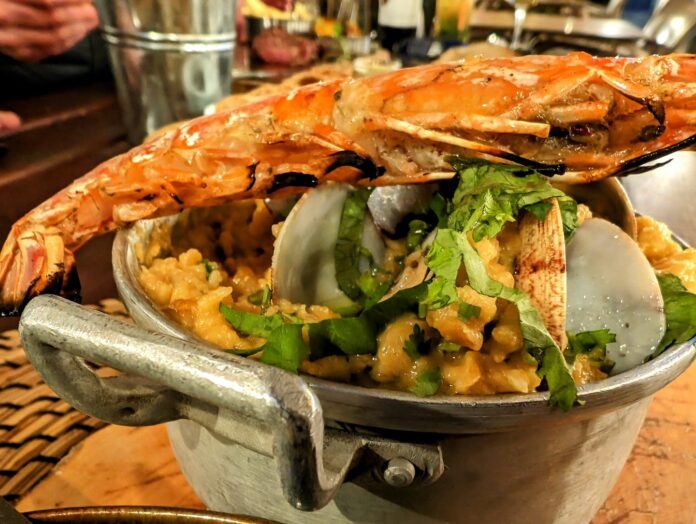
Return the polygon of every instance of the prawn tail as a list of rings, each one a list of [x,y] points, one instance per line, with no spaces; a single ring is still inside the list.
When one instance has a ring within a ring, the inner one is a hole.
[[[63,240],[56,228],[48,228],[38,225],[32,225],[24,229],[13,228],[0,253],[0,317],[17,316],[31,299],[40,294],[56,294],[77,302],[81,300],[81,287],[76,268],[74,253],[65,247]]]

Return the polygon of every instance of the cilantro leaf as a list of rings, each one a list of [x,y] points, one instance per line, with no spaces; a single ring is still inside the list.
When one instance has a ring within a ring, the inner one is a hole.
[[[409,391],[414,394],[422,397],[434,395],[439,389],[441,382],[441,374],[439,369],[436,368],[428,371],[421,372],[417,377],[414,385],[409,388]]]
[[[211,262],[207,259],[203,259],[201,263],[203,264],[205,271],[206,277],[206,281],[210,276],[210,275],[214,269],[214,267]]]
[[[664,302],[664,311],[666,319],[666,330],[662,339],[650,358],[654,358],[659,355],[672,345],[684,343],[696,337],[696,295],[689,292],[676,275],[666,273],[657,276]]]
[[[338,235],[334,251],[336,278],[339,289],[349,298],[353,301],[353,305],[340,311],[345,315],[355,314],[365,307],[369,307],[379,301],[389,290],[393,282],[392,276],[382,269],[375,265],[371,252],[362,245],[362,240],[367,204],[372,188],[360,188],[348,194],[343,206]],[[370,268],[362,272],[360,267],[363,260],[367,260]]]
[[[447,223],[449,227],[458,231],[471,231],[476,242],[485,237],[492,238],[500,232],[506,223],[515,221],[521,209],[533,206],[532,212],[541,214],[543,207],[535,205],[550,198],[569,198],[561,191],[552,187],[547,178],[527,168],[519,166],[496,164],[476,159],[466,159],[454,157],[448,160],[459,173],[459,183],[453,197],[454,210],[450,213]]]
[[[429,206],[430,210],[434,213],[437,219],[436,227],[446,227],[449,210],[449,203],[440,193],[436,193],[431,200]]]
[[[559,207],[561,214],[564,233],[566,243],[572,239],[578,226],[578,214],[577,212],[578,206],[576,201],[569,196],[558,198]]]
[[[339,289],[352,300],[359,300],[362,296],[361,290],[357,283],[361,273],[359,266],[361,257],[365,254],[362,247],[362,238],[367,202],[372,189],[361,188],[349,193],[344,203],[334,254],[337,281]]]
[[[421,355],[420,349],[421,349],[425,341],[424,332],[418,324],[414,324],[412,333],[409,337],[405,342],[403,346],[403,351],[407,353],[413,360],[417,360]]]
[[[451,229],[438,229],[435,237],[426,254],[426,263],[435,276],[428,286],[428,294],[424,302],[432,309],[438,309],[458,300],[456,288],[456,280],[462,261],[462,255],[457,243],[457,232]]]
[[[389,298],[365,310],[361,315],[377,325],[383,327],[404,313],[411,311],[417,311],[419,303],[425,297],[427,290],[427,284],[423,283],[413,287],[404,289],[399,291]]]
[[[293,373],[297,373],[299,366],[309,355],[310,351],[302,336],[302,325],[298,324],[285,324],[273,330],[267,340],[266,344],[261,348],[263,352],[261,356],[261,361],[267,364],[282,368]]]
[[[308,325],[311,353],[310,358],[313,360],[334,354],[345,354],[350,355],[371,354],[376,352],[376,341],[377,335],[375,325],[363,316],[334,319],[328,319]]]
[[[477,318],[480,316],[481,308],[477,306],[463,302],[460,302],[458,310],[458,316],[463,320],[468,320],[472,318]]]
[[[538,375],[546,380],[550,394],[549,403],[552,406],[559,406],[563,411],[567,411],[571,409],[577,397],[577,387],[571,375],[564,357],[559,348],[555,346],[552,348],[546,348],[543,353],[542,358],[541,365],[537,371]]]
[[[532,213],[539,221],[545,220],[552,206],[551,202],[547,201],[543,201],[533,204],[529,205],[525,207],[525,210]]]
[[[374,269],[372,270],[363,272],[357,280],[357,284],[363,294],[365,301],[365,307],[369,307],[379,301],[389,290],[393,283],[393,279],[381,271]]]
[[[455,343],[446,341],[441,341],[435,348],[443,352],[456,352],[460,351],[461,347],[461,346]]]
[[[418,219],[414,219],[409,222],[409,228],[406,239],[406,246],[409,253],[418,248],[429,231],[429,225],[425,221]]]
[[[271,299],[271,290],[268,285],[264,285],[262,288],[248,297],[248,301],[252,304],[259,306],[263,308],[267,307],[270,303]]]
[[[284,324],[282,316],[278,314],[268,316],[251,313],[231,308],[221,303],[219,307],[220,312],[228,323],[237,331],[241,334],[247,336],[256,336],[268,339],[273,331]]]
[[[567,362],[572,365],[577,355],[584,354],[588,356],[592,364],[600,368],[603,372],[608,373],[613,369],[615,362],[606,357],[606,346],[610,343],[616,342],[616,335],[607,329],[582,332],[575,334],[567,333],[568,345],[564,353]]]
[[[295,323],[285,324],[282,315],[276,314],[268,316],[249,313],[231,308],[220,303],[220,311],[224,318],[242,335],[263,337],[267,342],[261,347],[250,350],[239,350],[231,349],[226,351],[243,356],[248,356],[262,350],[261,361],[287,370],[296,373],[301,363],[309,354],[309,350],[302,336],[303,325]]]
[[[388,299],[368,307],[356,317],[326,319],[308,326],[312,359],[320,358],[327,355],[344,353],[349,355],[366,354],[373,354],[377,351],[376,338],[382,328],[405,312],[417,310],[419,304],[426,292],[426,284],[421,285],[401,290]]]
[[[588,331],[575,334],[568,333],[568,347],[566,351],[571,359],[579,354],[588,353],[598,347],[606,350],[607,344],[616,342],[616,335],[607,329]]]
[[[243,357],[247,357],[258,353],[263,350],[263,345],[256,348],[246,349],[233,349],[235,348],[223,350],[224,352],[232,354]]]

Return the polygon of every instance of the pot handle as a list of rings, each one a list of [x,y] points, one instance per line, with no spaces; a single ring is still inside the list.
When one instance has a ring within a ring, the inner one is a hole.
[[[271,434],[272,442],[266,453],[276,457],[285,498],[297,509],[319,510],[331,500],[349,472],[359,461],[363,451],[372,450],[387,467],[383,472],[385,481],[394,486],[405,485],[401,460],[405,459],[421,472],[418,483],[434,482],[444,470],[439,445],[405,443],[324,428],[322,409],[318,399],[301,377],[227,353],[147,330],[55,296],[39,296],[27,305],[20,322],[20,336],[28,357],[50,387],[75,408],[97,418],[116,424],[142,426],[189,418],[241,444],[261,452],[249,438],[241,438],[235,428],[225,428],[209,413],[224,410],[233,413],[232,419]],[[89,362],[108,366],[127,375],[100,377]],[[332,460],[324,463],[324,450]],[[394,460],[396,469],[390,473],[389,467]]]

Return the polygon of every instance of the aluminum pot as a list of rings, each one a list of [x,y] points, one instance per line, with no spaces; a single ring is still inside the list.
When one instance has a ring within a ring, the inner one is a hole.
[[[149,134],[169,123],[199,116],[211,110],[216,102],[230,93],[236,35],[235,0],[94,0],[99,13],[101,34],[107,44],[119,100],[130,142],[138,145]]]
[[[185,477],[205,504],[213,510],[251,515],[289,523],[388,522],[411,523],[586,523],[594,516],[615,483],[642,424],[652,395],[682,373],[696,356],[696,347],[689,343],[672,348],[645,365],[579,389],[580,405],[567,414],[548,407],[548,393],[478,397],[470,396],[417,398],[407,393],[372,389],[293,375],[255,361],[224,353],[201,341],[160,312],[138,284],[138,247],[146,244],[154,228],[173,223],[177,217],[143,222],[117,235],[113,250],[114,275],[123,299],[137,325],[129,324],[55,297],[38,297],[27,306],[19,328],[29,358],[52,388],[76,408],[108,422],[126,425],[146,425],[167,422],[171,443]],[[99,378],[90,362],[110,366],[123,373],[117,377]]]

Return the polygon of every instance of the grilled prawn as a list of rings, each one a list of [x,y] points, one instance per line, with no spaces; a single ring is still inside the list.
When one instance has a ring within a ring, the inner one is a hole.
[[[313,85],[233,110],[198,118],[102,164],[24,216],[13,227],[0,253],[0,309],[5,314],[16,313],[35,294],[50,292],[75,297],[79,294],[73,252],[93,237],[144,219],[176,213],[187,207],[216,205],[229,200],[282,195],[331,180],[372,185],[420,183],[454,176],[447,159],[454,154],[531,167],[545,175],[561,177],[565,182],[580,183],[646,170],[645,163],[696,142],[696,55],[676,55],[638,59],[604,59],[578,53],[563,57],[535,56],[422,66],[375,77]]]

